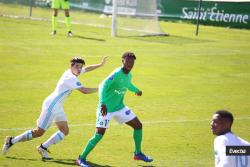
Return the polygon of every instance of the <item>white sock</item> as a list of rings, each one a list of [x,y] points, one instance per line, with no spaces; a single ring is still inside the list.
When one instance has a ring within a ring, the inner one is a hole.
[[[43,147],[48,148],[50,145],[55,144],[61,141],[66,136],[59,130],[51,136],[47,141],[42,144]]]
[[[27,141],[32,139],[32,130],[28,130],[23,133],[15,137],[11,140],[12,144],[14,144],[20,141]]]

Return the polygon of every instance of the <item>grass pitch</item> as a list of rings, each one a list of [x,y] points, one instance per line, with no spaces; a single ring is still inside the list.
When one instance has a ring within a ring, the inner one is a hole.
[[[98,167],[134,167],[138,166],[165,167],[171,166],[180,167],[195,167],[199,166],[210,167],[214,165],[213,144],[213,136],[210,131],[209,121],[214,111],[220,109],[227,109],[233,112],[236,119],[232,129],[236,134],[249,141],[250,137],[249,129],[250,125],[250,86],[250,31],[205,26],[201,26],[199,38],[194,36],[194,25],[162,22],[162,28],[172,36],[167,37],[126,37],[110,38],[110,29],[78,25],[73,25],[74,38],[67,38],[65,24],[59,24],[58,34],[54,37],[50,36],[50,22],[0,17],[0,61],[0,138],[3,142],[5,135],[17,135],[35,126],[44,98],[52,92],[60,76],[69,66],[69,59],[77,54],[85,58],[87,64],[98,63],[103,55],[109,56],[109,62],[102,68],[79,77],[81,81],[86,86],[95,87],[115,68],[121,65],[121,54],[127,50],[135,52],[137,59],[133,71],[133,81],[143,92],[143,97],[137,97],[128,91],[125,102],[137,115],[143,123],[143,151],[154,158],[154,162],[149,164],[132,160],[133,150],[132,130],[124,125],[117,125],[113,120],[103,139],[91,153],[88,158],[92,165]],[[75,160],[85,144],[95,131],[95,110],[98,98],[96,94],[85,96],[75,90],[65,103],[65,109],[70,125],[70,134],[65,140],[50,148],[54,160],[46,162],[41,161],[35,147],[47,139],[50,135],[56,131],[56,127],[51,127],[43,137],[28,142],[15,144],[6,157],[0,155],[0,166],[7,167],[24,166],[28,167],[49,166],[73,166]]]

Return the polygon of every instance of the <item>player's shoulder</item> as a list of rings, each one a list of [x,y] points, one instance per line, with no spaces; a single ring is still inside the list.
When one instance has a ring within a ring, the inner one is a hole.
[[[120,68],[117,68],[111,72],[108,78],[114,78],[116,76],[120,75],[122,71],[123,70],[119,67]]]
[[[215,138],[214,143],[216,145],[228,145],[229,144],[231,139],[235,137],[234,136],[232,133],[225,133],[227,134],[220,135]]]
[[[63,75],[65,78],[78,78],[72,73],[73,72],[69,69],[65,71]]]
[[[250,143],[249,142],[245,140],[240,137],[237,136],[237,138],[239,145],[243,145],[250,146]]]
[[[230,140],[230,144],[233,145],[250,145],[249,142],[236,135],[233,133],[229,133],[226,135],[229,140]]]
[[[229,132],[223,135],[217,136],[214,141],[214,144],[217,145],[250,145],[248,144],[250,143],[245,140],[237,136],[233,133],[231,132]]]
[[[72,73],[70,69],[69,69],[65,71],[62,76],[60,80],[62,81],[60,82],[71,82],[79,79],[77,79],[77,76],[76,76]]]
[[[117,74],[122,73],[122,67],[119,67],[117,68],[112,72]]]

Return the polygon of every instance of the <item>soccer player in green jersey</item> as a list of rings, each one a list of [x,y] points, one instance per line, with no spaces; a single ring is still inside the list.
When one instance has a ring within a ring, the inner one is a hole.
[[[65,14],[65,21],[68,34],[69,37],[72,37],[73,35],[72,31],[71,30],[71,18],[69,12],[69,1],[67,0],[53,0],[52,3],[53,14],[52,17],[52,30],[51,35],[56,35],[57,21],[58,11],[61,7],[64,10]]]
[[[127,90],[134,92],[138,96],[142,96],[142,91],[135,87],[131,82],[132,76],[130,72],[134,66],[134,62],[136,58],[135,54],[131,52],[127,52],[123,54],[122,59],[123,67],[118,68],[114,71],[100,84],[99,89],[99,103],[97,109],[96,132],[92,138],[88,142],[83,151],[77,160],[76,164],[83,167],[91,167],[86,161],[87,156],[90,152],[102,138],[105,133],[106,129],[108,128],[109,122],[114,116],[117,122],[121,123],[125,123],[133,128],[133,137],[135,145],[134,160],[141,160],[145,162],[152,162],[153,159],[143,154],[141,150],[142,134],[142,124],[136,116],[123,102],[124,96]]]

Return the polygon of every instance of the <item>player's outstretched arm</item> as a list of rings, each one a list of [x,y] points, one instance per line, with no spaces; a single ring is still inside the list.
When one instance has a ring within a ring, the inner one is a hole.
[[[106,57],[103,57],[101,63],[87,66],[84,68],[86,73],[87,72],[88,72],[96,69],[103,66],[106,62],[108,58],[108,56],[104,56]]]
[[[89,94],[94,93],[98,91],[98,88],[92,88],[80,87],[82,88],[77,89],[84,94]]]

